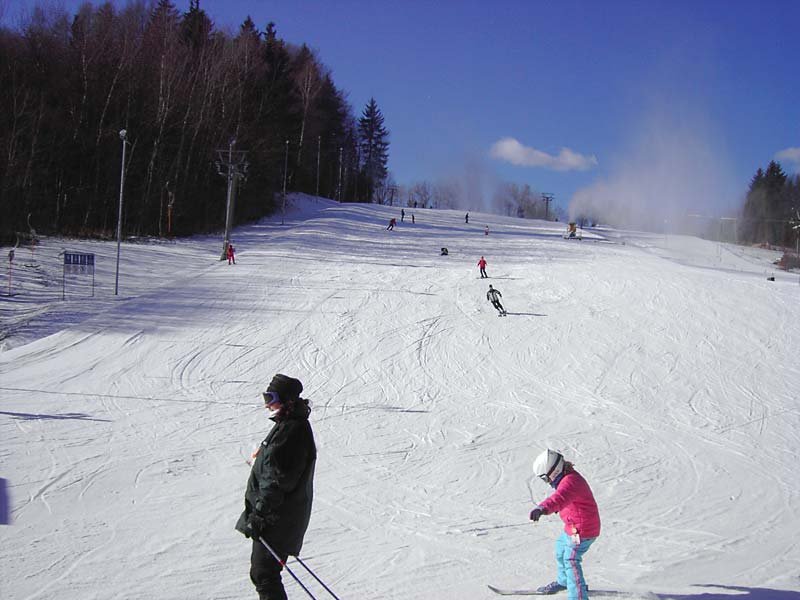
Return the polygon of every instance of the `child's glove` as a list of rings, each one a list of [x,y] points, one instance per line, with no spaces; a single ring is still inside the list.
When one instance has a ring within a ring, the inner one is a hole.
[[[536,507],[531,511],[530,516],[530,520],[537,522],[542,515],[544,514],[543,510],[539,507]]]

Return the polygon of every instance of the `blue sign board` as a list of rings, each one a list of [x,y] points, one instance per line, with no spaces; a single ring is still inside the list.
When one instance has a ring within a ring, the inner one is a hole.
[[[92,296],[94,296],[95,257],[94,253],[84,253],[64,252],[64,260],[62,280],[62,299],[65,299],[66,281],[66,274],[92,274]]]
[[[68,253],[64,252],[64,265],[94,266],[95,255],[87,253]]]

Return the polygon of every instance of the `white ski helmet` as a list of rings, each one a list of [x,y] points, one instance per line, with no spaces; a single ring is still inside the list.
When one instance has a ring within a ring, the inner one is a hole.
[[[536,458],[533,465],[534,474],[548,483],[554,481],[563,471],[565,463],[563,455],[556,451],[551,449],[547,449],[540,454]]]

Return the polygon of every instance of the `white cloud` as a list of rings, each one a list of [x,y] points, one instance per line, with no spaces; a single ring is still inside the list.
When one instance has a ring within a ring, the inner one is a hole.
[[[494,143],[491,148],[490,157],[505,161],[518,166],[533,167],[540,167],[557,171],[587,170],[597,166],[598,162],[594,155],[588,156],[577,153],[566,147],[561,148],[560,152],[555,156],[540,150],[522,145],[519,141],[511,137],[505,137]]]
[[[780,161],[784,161],[786,162],[793,163],[794,168],[800,170],[800,147],[790,147],[776,153],[775,158]]]

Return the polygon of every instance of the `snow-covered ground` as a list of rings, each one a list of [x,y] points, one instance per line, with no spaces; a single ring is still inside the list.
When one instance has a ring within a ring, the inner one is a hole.
[[[605,230],[584,231],[583,241],[562,239],[564,225],[472,213],[468,226],[461,211],[408,210],[402,223],[398,208],[341,204],[296,196],[282,226],[280,216],[234,231],[238,265],[220,262],[221,238],[200,237],[168,243],[122,244],[119,296],[113,296],[116,243],[45,239],[35,250],[17,249],[10,296],[0,296],[0,477],[7,479],[12,524],[0,526],[0,597],[5,600],[212,599],[256,598],[248,576],[250,544],[232,528],[242,507],[248,456],[270,428],[259,395],[276,371],[300,378],[314,407],[311,418],[319,450],[314,511],[302,558],[344,600],[387,599],[469,600],[496,597],[486,586],[531,587],[553,580],[553,545],[562,525],[555,515],[531,524],[527,512],[550,491],[531,475],[533,457],[548,445],[562,450],[594,488],[604,531],[584,560],[587,579],[596,597],[622,591],[636,598],[716,600],[732,594],[751,600],[800,600],[800,334],[800,280],[772,266],[779,253],[722,245],[694,238]],[[96,253],[98,265],[94,298],[88,276],[69,276],[63,302],[59,251]],[[499,319],[485,297],[488,282],[501,290],[509,315]],[[491,279],[479,280],[476,264],[483,254]],[[290,599],[306,596],[285,573]],[[395,231],[385,231],[390,216],[399,217]]]

